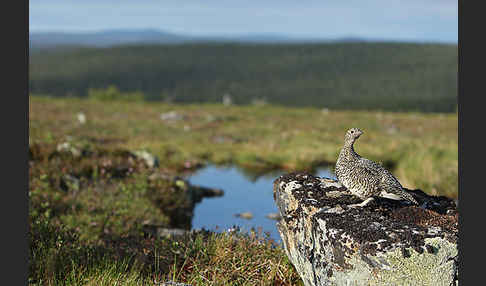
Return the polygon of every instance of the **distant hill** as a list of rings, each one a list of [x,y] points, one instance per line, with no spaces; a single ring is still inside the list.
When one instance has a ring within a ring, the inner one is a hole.
[[[61,46],[75,46],[98,47],[106,47],[123,44],[146,43],[181,43],[189,40],[192,38],[154,30],[138,30],[134,31],[126,30],[111,30],[107,31],[78,33],[54,32],[46,32],[30,33],[29,38],[29,43],[31,48],[49,48]]]
[[[253,34],[230,36],[191,36],[171,33],[153,29],[146,29],[144,30],[110,30],[95,32],[72,33],[62,32],[36,32],[30,33],[29,42],[31,50],[68,47],[109,47],[118,45],[137,44],[173,44],[190,43],[213,42],[254,43],[305,43],[328,42],[340,42],[338,41],[353,42],[364,41],[363,39],[351,37],[336,39],[325,40],[311,37],[304,38],[278,34]]]
[[[142,91],[149,100],[164,100],[183,103],[221,102],[224,94],[229,94],[235,104],[250,104],[254,102],[265,102],[284,105],[324,107],[334,109],[365,109],[399,111],[454,112],[457,107],[457,45],[437,44],[347,42],[345,43],[269,44],[262,45],[227,43],[201,43],[162,45],[129,45],[106,48],[78,48],[59,52],[45,51],[30,54],[29,75],[29,91],[34,94],[40,94],[86,96],[89,88],[105,88],[112,84],[125,92]]]

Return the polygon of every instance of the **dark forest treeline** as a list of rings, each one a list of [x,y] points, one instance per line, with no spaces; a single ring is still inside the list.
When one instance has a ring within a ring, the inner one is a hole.
[[[32,94],[49,94],[55,96],[87,96],[89,88],[105,88],[113,84],[124,92],[141,91],[148,100],[165,100],[184,103],[221,102],[223,95],[229,94],[234,104],[247,104],[257,101],[284,105],[326,107],[333,109],[362,109],[399,111],[456,112],[457,92],[457,45],[397,43],[328,43],[322,44],[257,45],[243,44],[201,44],[122,46],[110,48],[78,48],[55,51],[38,51],[30,54],[29,77],[29,89]]]

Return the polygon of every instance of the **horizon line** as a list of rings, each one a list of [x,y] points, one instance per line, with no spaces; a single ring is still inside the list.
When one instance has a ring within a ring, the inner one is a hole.
[[[344,34],[341,36],[330,36],[328,37],[316,35],[297,35],[294,33],[266,32],[226,33],[215,33],[197,34],[185,32],[176,32],[164,29],[151,27],[141,28],[111,28],[89,29],[36,29],[32,30],[29,26],[29,35],[34,34],[47,34],[51,33],[83,35],[90,34],[99,34],[107,32],[128,32],[151,31],[185,37],[204,38],[218,37],[229,38],[255,36],[278,36],[287,38],[293,40],[331,41],[334,41],[344,39],[356,39],[357,41],[380,42],[396,42],[419,43],[429,43],[458,44],[458,39],[454,40],[444,40],[432,39],[428,40],[424,39],[402,38],[381,38],[362,36],[350,34]]]

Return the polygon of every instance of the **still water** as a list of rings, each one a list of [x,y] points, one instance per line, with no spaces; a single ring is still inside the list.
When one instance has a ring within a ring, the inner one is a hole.
[[[277,171],[261,176],[257,176],[250,174],[246,174],[241,170],[235,167],[217,167],[211,165],[199,170],[188,178],[191,184],[196,185],[213,188],[218,188],[224,190],[224,196],[211,198],[206,198],[196,205],[192,222],[192,229],[200,229],[202,228],[215,231],[224,231],[230,229],[235,225],[240,227],[241,230],[247,231],[253,228],[256,230],[261,226],[263,232],[268,232],[271,238],[278,242],[281,241],[276,225],[276,220],[271,219],[266,217],[266,215],[279,213],[273,199],[273,181],[281,175],[287,173],[286,171]],[[336,178],[330,168],[322,168],[317,170],[316,175],[320,177]],[[234,214],[250,212],[253,216],[251,219],[247,219],[235,216]]]

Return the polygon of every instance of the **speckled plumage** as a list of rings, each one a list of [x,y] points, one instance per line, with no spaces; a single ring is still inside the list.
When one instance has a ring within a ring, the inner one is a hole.
[[[335,168],[335,173],[338,179],[350,192],[364,200],[377,196],[398,200],[407,200],[415,204],[419,203],[407,192],[403,188],[397,179],[387,170],[383,166],[368,159],[362,157],[354,151],[353,144],[363,132],[357,128],[351,128],[346,132],[344,146],[340,152]]]

